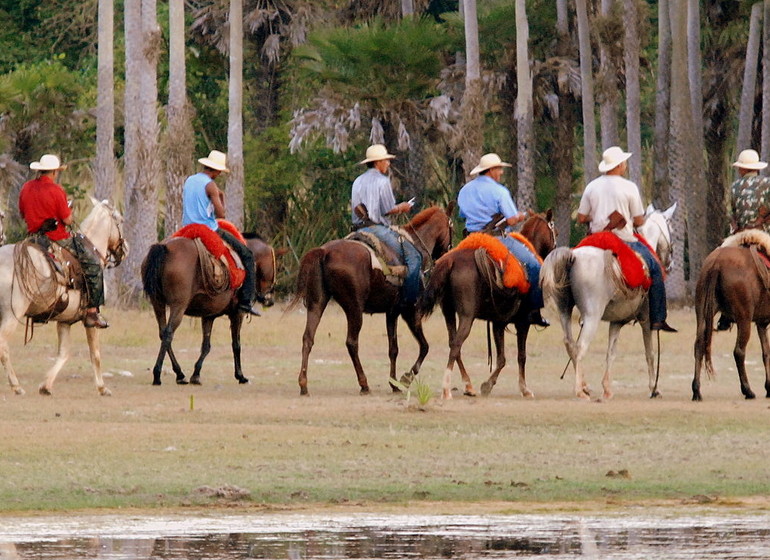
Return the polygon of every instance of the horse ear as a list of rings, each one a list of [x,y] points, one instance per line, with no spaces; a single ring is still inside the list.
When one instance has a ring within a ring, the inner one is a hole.
[[[280,257],[288,253],[290,249],[286,248],[279,248],[281,249],[276,249],[275,252],[276,257]]]
[[[553,210],[552,208],[548,208],[545,213],[546,221],[550,222],[553,221]]]
[[[674,202],[671,207],[670,207],[664,212],[664,216],[666,220],[670,220],[674,213],[677,207],[677,202]]]
[[[645,216],[648,216],[655,212],[656,209],[655,208],[651,202],[647,207],[645,211]]]
[[[454,212],[456,204],[457,203],[453,200],[449,202],[445,211],[447,215],[451,217]]]
[[[90,195],[89,196],[90,200],[93,203],[91,204],[95,206],[100,203],[99,202],[96,198]]]

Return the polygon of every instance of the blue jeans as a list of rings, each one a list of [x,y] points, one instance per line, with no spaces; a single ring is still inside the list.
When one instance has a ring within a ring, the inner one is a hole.
[[[521,242],[511,237],[506,236],[501,239],[512,255],[521,263],[525,270],[530,285],[530,289],[528,293],[528,299],[532,310],[536,310],[541,309],[544,305],[543,296],[539,281],[541,265],[537,257]]]
[[[659,262],[646,245],[641,242],[635,242],[626,242],[628,246],[641,255],[648,267],[652,283],[648,293],[650,309],[650,320],[651,324],[665,322],[667,315],[666,294],[664,281],[661,267]]]

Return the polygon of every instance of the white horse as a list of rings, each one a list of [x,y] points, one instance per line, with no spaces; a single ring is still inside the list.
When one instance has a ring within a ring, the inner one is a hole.
[[[43,252],[35,246],[27,246],[30,266],[24,270],[16,268],[14,254],[15,244],[0,246],[0,361],[5,369],[11,389],[17,394],[24,394],[10,360],[9,337],[16,327],[27,318],[53,313],[49,320],[57,322],[58,352],[56,361],[46,374],[46,379],[39,387],[40,394],[49,395],[56,377],[68,359],[70,352],[70,329],[73,324],[83,319],[85,312],[81,303],[81,292],[76,289],[67,289],[58,282],[52,268]],[[80,230],[91,242],[102,258],[103,264],[117,266],[127,252],[127,246],[123,238],[121,228],[123,217],[108,201],[99,202],[92,198],[93,209],[81,224]],[[86,332],[96,387],[101,395],[108,396],[112,393],[105,387],[101,372],[101,360],[99,344],[99,329],[87,327]],[[61,311],[53,307],[65,297],[66,307]]]
[[[613,396],[611,370],[616,352],[616,345],[621,327],[632,321],[638,321],[642,329],[649,379],[651,398],[659,396],[657,391],[647,293],[643,288],[630,289],[626,286],[617,260],[610,251],[587,246],[573,249],[562,247],[555,250],[545,259],[540,276],[545,299],[553,299],[559,312],[561,325],[564,333],[564,342],[575,373],[574,393],[578,398],[589,399],[590,393],[582,368],[582,362],[601,321],[609,322],[609,337],[604,376],[602,382],[604,399],[609,399]],[[671,261],[671,246],[670,221],[676,208],[675,204],[664,212],[654,209],[651,204],[646,211],[646,222],[638,230],[656,251],[663,267],[669,269]],[[576,342],[572,336],[572,311],[576,305],[579,311],[582,326]]]

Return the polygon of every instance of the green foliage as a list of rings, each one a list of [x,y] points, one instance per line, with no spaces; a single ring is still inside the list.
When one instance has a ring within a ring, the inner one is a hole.
[[[444,65],[442,54],[457,45],[443,27],[428,20],[409,19],[401,22],[397,25],[387,26],[378,20],[353,28],[333,28],[316,31],[310,35],[308,44],[298,47],[292,55],[298,64],[299,77],[309,82],[310,90],[316,92],[319,86],[327,84],[337,93],[349,99],[357,99],[380,107],[407,99],[422,99],[435,94],[440,71]]]

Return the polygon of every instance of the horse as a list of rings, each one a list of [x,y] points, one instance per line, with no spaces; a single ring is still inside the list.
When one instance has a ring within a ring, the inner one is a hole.
[[[6,236],[4,226],[5,218],[6,216],[4,211],[0,208],[0,245],[4,245],[6,240]]]
[[[167,353],[171,361],[177,384],[184,385],[188,382],[172,348],[173,337],[184,316],[201,317],[203,343],[189,383],[196,385],[201,385],[200,374],[204,361],[211,349],[210,338],[215,319],[223,315],[229,318],[235,380],[242,384],[248,383],[249,379],[242,374],[240,332],[244,314],[238,310],[233,289],[212,290],[203,277],[201,264],[195,240],[184,237],[172,237],[150,247],[142,265],[143,288],[152,305],[159,332],[161,343],[153,370],[153,385],[161,385],[161,375],[164,358]],[[257,235],[245,235],[247,245],[254,255],[256,271],[257,300],[266,307],[273,306],[277,263],[277,257],[286,253],[286,249],[275,250]]]
[[[422,324],[416,313],[416,304],[402,301],[399,288],[388,282],[383,271],[372,266],[370,251],[360,242],[338,238],[309,251],[301,259],[295,294],[286,311],[293,309],[302,301],[307,309],[306,325],[303,336],[302,361],[298,379],[301,395],[308,396],[307,367],[317,328],[329,301],[333,298],[344,311],[347,321],[346,346],[358,379],[361,395],[370,393],[368,382],[359,358],[358,345],[363,313],[385,313],[389,345],[390,377],[395,382],[398,350],[397,335],[397,319],[402,316],[419,345],[419,355],[408,376],[403,377],[404,383],[417,374],[428,352],[428,343],[423,333]],[[451,247],[452,231],[451,215],[454,209],[454,202],[445,210],[435,206],[420,212],[403,228],[403,232],[422,255],[424,264],[442,255]],[[398,386],[390,382],[392,391],[399,392]]]
[[[750,337],[751,323],[755,323],[762,350],[765,379],[766,397],[770,398],[770,346],[768,342],[767,328],[770,323],[770,288],[766,266],[747,245],[760,245],[764,251],[770,250],[770,236],[759,230],[746,230],[727,239],[724,243],[709,254],[703,263],[696,286],[696,339],[694,345],[695,369],[692,384],[692,401],[701,401],[700,376],[704,361],[708,376],[713,377],[715,372],[711,357],[712,330],[714,316],[719,311],[736,322],[737,332],[733,355],[739,377],[741,391],[745,399],[755,399],[755,394],[750,388],[745,365],[746,348]]]
[[[655,372],[647,292],[641,288],[630,289],[625,284],[621,270],[612,252],[594,247],[580,247],[572,249],[561,247],[555,250],[545,259],[541,274],[541,282],[546,300],[553,299],[558,311],[566,348],[575,372],[574,393],[580,399],[590,399],[590,392],[584,378],[582,362],[601,321],[609,322],[609,336],[605,370],[602,382],[604,399],[612,398],[612,385],[611,368],[616,354],[616,345],[621,328],[630,321],[638,321],[642,329],[651,398],[659,397]],[[669,269],[671,260],[671,242],[670,221],[676,208],[675,204],[664,211],[656,210],[651,204],[646,211],[646,222],[638,230],[655,250],[664,268]],[[572,311],[575,306],[579,309],[582,326],[576,342],[572,333]]]
[[[0,361],[4,366],[12,391],[18,395],[24,394],[10,360],[9,337],[24,317],[30,320],[44,319],[57,322],[58,352],[55,362],[46,374],[45,381],[38,387],[41,395],[51,395],[54,381],[70,356],[70,330],[72,325],[85,317],[85,310],[80,289],[67,288],[62,286],[43,249],[35,244],[24,242],[0,246]],[[122,235],[123,216],[107,201],[98,201],[92,198],[93,208],[80,225],[80,231],[93,245],[102,259],[105,266],[118,266],[127,253],[128,247]],[[85,328],[86,335],[95,383],[98,393],[103,396],[110,396],[111,392],[105,385],[101,372],[100,330],[95,328]]]
[[[523,397],[533,398],[534,394],[527,388],[525,375],[526,355],[526,343],[530,326],[528,315],[531,309],[526,303],[526,296],[515,289],[500,289],[488,281],[484,272],[480,270],[475,257],[475,248],[456,248],[439,259],[436,263],[430,279],[419,304],[420,311],[426,318],[440,301],[448,333],[449,356],[444,378],[442,395],[446,399],[451,399],[450,381],[455,361],[465,384],[464,395],[476,397],[476,393],[461,357],[461,348],[470,333],[475,318],[491,322],[496,352],[495,369],[481,387],[482,395],[488,395],[496,383],[500,372],[506,364],[504,341],[505,330],[508,324],[514,324],[516,328],[518,353],[519,389]],[[543,258],[555,248],[556,234],[551,208],[545,214],[532,214],[521,227],[521,234],[531,241],[538,255]]]

